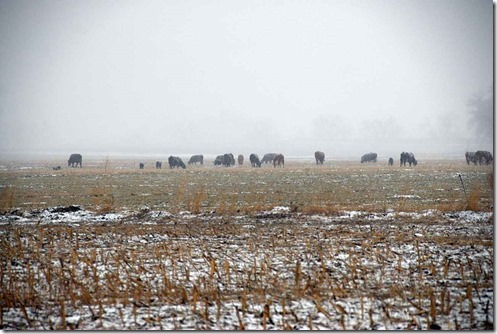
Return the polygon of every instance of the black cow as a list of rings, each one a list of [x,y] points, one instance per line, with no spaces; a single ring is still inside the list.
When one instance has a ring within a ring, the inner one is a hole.
[[[57,166],[52,168],[54,169],[52,170],[61,170],[62,169],[61,166]]]
[[[191,164],[197,164],[197,162],[203,165],[203,160],[204,156],[202,155],[193,155],[188,162],[189,166]]]
[[[139,169],[144,169],[144,163],[139,163]]]
[[[241,154],[239,154],[237,158],[238,162],[239,165],[243,165],[244,160],[244,156]]]
[[[316,151],[314,155],[315,155],[316,164],[323,164],[324,162],[325,155],[324,152],[318,151]]]
[[[366,153],[368,154],[364,154],[361,158],[361,163],[367,163],[371,162],[376,163],[377,161],[377,153]]]
[[[79,163],[81,169],[82,167],[82,156],[83,155],[79,154],[74,153],[76,154],[71,154],[69,159],[68,162],[68,166],[75,167],[79,166],[78,165]]]
[[[158,161],[156,161],[156,169],[161,169],[162,166],[162,162]]]
[[[465,152],[465,158],[469,166],[470,162],[473,162],[475,166],[476,165],[478,161],[475,154],[477,153],[475,152]]]
[[[261,167],[261,161],[260,161],[258,156],[259,155],[251,153],[249,157],[251,164],[252,167]]]
[[[186,167],[181,158],[177,157],[170,156],[168,159],[169,164],[170,168],[170,169],[182,167],[184,169],[186,169]]]
[[[234,157],[232,153],[227,153],[223,155],[223,164],[225,167],[229,167],[236,164]]]
[[[215,158],[214,163],[214,165],[217,166],[222,165],[224,161],[224,155],[219,155]]]
[[[283,167],[284,167],[284,156],[281,154],[277,154],[274,159],[273,162],[275,168],[276,166],[277,165]]]
[[[264,155],[262,161],[261,159],[261,163],[266,163],[264,164],[271,163],[272,163],[277,154],[275,153],[268,153]]]
[[[475,158],[478,162],[480,166],[483,162],[486,165],[488,165],[492,163],[493,159],[493,157],[491,153],[487,151],[482,151],[478,150],[480,151],[475,152]]]
[[[389,166],[393,166],[394,162],[393,158],[391,156],[388,161],[388,164]]]
[[[417,165],[417,161],[415,158],[413,153],[409,152],[402,152],[400,156],[400,166],[405,166],[406,162],[407,164],[408,162],[410,167],[412,163],[415,167]]]

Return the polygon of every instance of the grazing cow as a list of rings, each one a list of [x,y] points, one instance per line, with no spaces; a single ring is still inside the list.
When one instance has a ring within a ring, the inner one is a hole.
[[[54,169],[52,170],[61,170],[62,169],[61,166],[57,166],[52,168]]]
[[[217,166],[222,165],[224,161],[224,155],[219,155],[215,158],[214,163],[214,165]]]
[[[239,154],[237,158],[238,162],[239,165],[243,165],[244,160],[244,156],[241,154]]]
[[[492,163],[493,159],[493,157],[491,153],[487,151],[482,151],[478,150],[480,151],[475,152],[475,156],[476,162],[477,160],[480,166],[482,163],[482,162],[486,165],[488,165]]]
[[[236,164],[234,157],[232,153],[225,153],[223,157],[223,164],[225,167],[229,167]]]
[[[158,161],[156,161],[156,169],[161,169],[162,166],[162,162]]]
[[[144,169],[144,163],[139,163],[139,169]]]
[[[316,164],[323,164],[325,156],[324,152],[318,151],[317,152],[316,150],[315,155]]]
[[[364,154],[361,158],[361,163],[367,163],[371,162],[376,163],[377,161],[377,153],[366,153],[368,154]]]
[[[394,162],[393,158],[391,156],[388,161],[388,164],[389,166],[393,166]]]
[[[268,153],[264,155],[262,161],[261,159],[261,163],[265,163],[265,164],[273,162],[275,157],[278,154],[274,153]]]
[[[186,167],[181,158],[177,157],[170,156],[168,159],[169,164],[170,168],[170,169],[182,167],[184,169],[186,169]]]
[[[189,166],[191,164],[197,164],[197,162],[201,164],[202,166],[203,164],[203,157],[204,159],[203,155],[193,155],[188,162]]]
[[[82,155],[80,154],[71,154],[69,159],[68,162],[68,166],[75,167],[79,166],[78,165],[79,163],[81,169],[82,167]]]
[[[465,157],[468,165],[472,162],[476,165],[478,161],[475,154],[477,153],[475,152],[465,152]]]
[[[413,153],[407,152],[402,152],[400,156],[400,166],[405,166],[406,162],[407,164],[408,162],[410,167],[412,163],[415,167],[417,165],[417,161],[415,158]]]
[[[281,154],[277,154],[274,159],[273,162],[275,168],[276,166],[277,165],[283,167],[284,167],[284,156]]]
[[[261,161],[260,161],[258,156],[259,155],[251,153],[249,157],[251,164],[252,167],[261,167]]]

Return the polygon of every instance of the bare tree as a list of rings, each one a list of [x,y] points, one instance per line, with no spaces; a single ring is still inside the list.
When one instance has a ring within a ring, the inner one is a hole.
[[[486,93],[475,94],[468,100],[467,105],[469,109],[469,128],[475,133],[475,138],[479,144],[492,144],[493,140],[493,127],[494,123],[493,116],[493,89],[491,86]]]
[[[321,114],[313,119],[312,124],[312,129],[313,135],[323,139],[328,140],[334,141],[352,137],[355,130],[352,128],[352,124],[339,114],[326,114],[328,115]]]
[[[360,124],[360,132],[365,138],[376,139],[374,138],[383,139],[390,139],[397,138],[403,135],[403,128],[401,124],[397,120],[393,115],[389,115],[382,117],[378,116],[368,119],[363,120]]]

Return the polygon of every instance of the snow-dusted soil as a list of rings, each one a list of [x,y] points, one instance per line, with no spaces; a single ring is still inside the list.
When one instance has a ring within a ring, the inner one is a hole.
[[[33,211],[16,211],[0,216],[1,268],[1,325],[3,329],[228,329],[336,329],[340,330],[387,329],[493,329],[494,309],[494,229],[492,213],[467,211],[445,212],[430,210],[414,213],[389,211],[385,212],[343,211],[333,215],[304,215],[284,206],[250,215],[222,215],[160,212],[143,206],[140,210],[101,215],[75,206]]]

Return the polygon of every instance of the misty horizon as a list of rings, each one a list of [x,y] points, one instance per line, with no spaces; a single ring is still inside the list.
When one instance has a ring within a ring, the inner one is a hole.
[[[290,156],[310,156],[319,149],[331,158],[357,156],[369,152],[396,158],[403,150],[418,154],[463,155],[465,151],[493,150],[493,2],[481,0],[420,0],[244,1],[112,1],[7,0],[0,2],[1,77],[0,82],[0,155],[92,153],[106,155],[117,152],[124,154],[241,154],[277,152]],[[469,102],[476,98],[480,102],[475,113]]]

